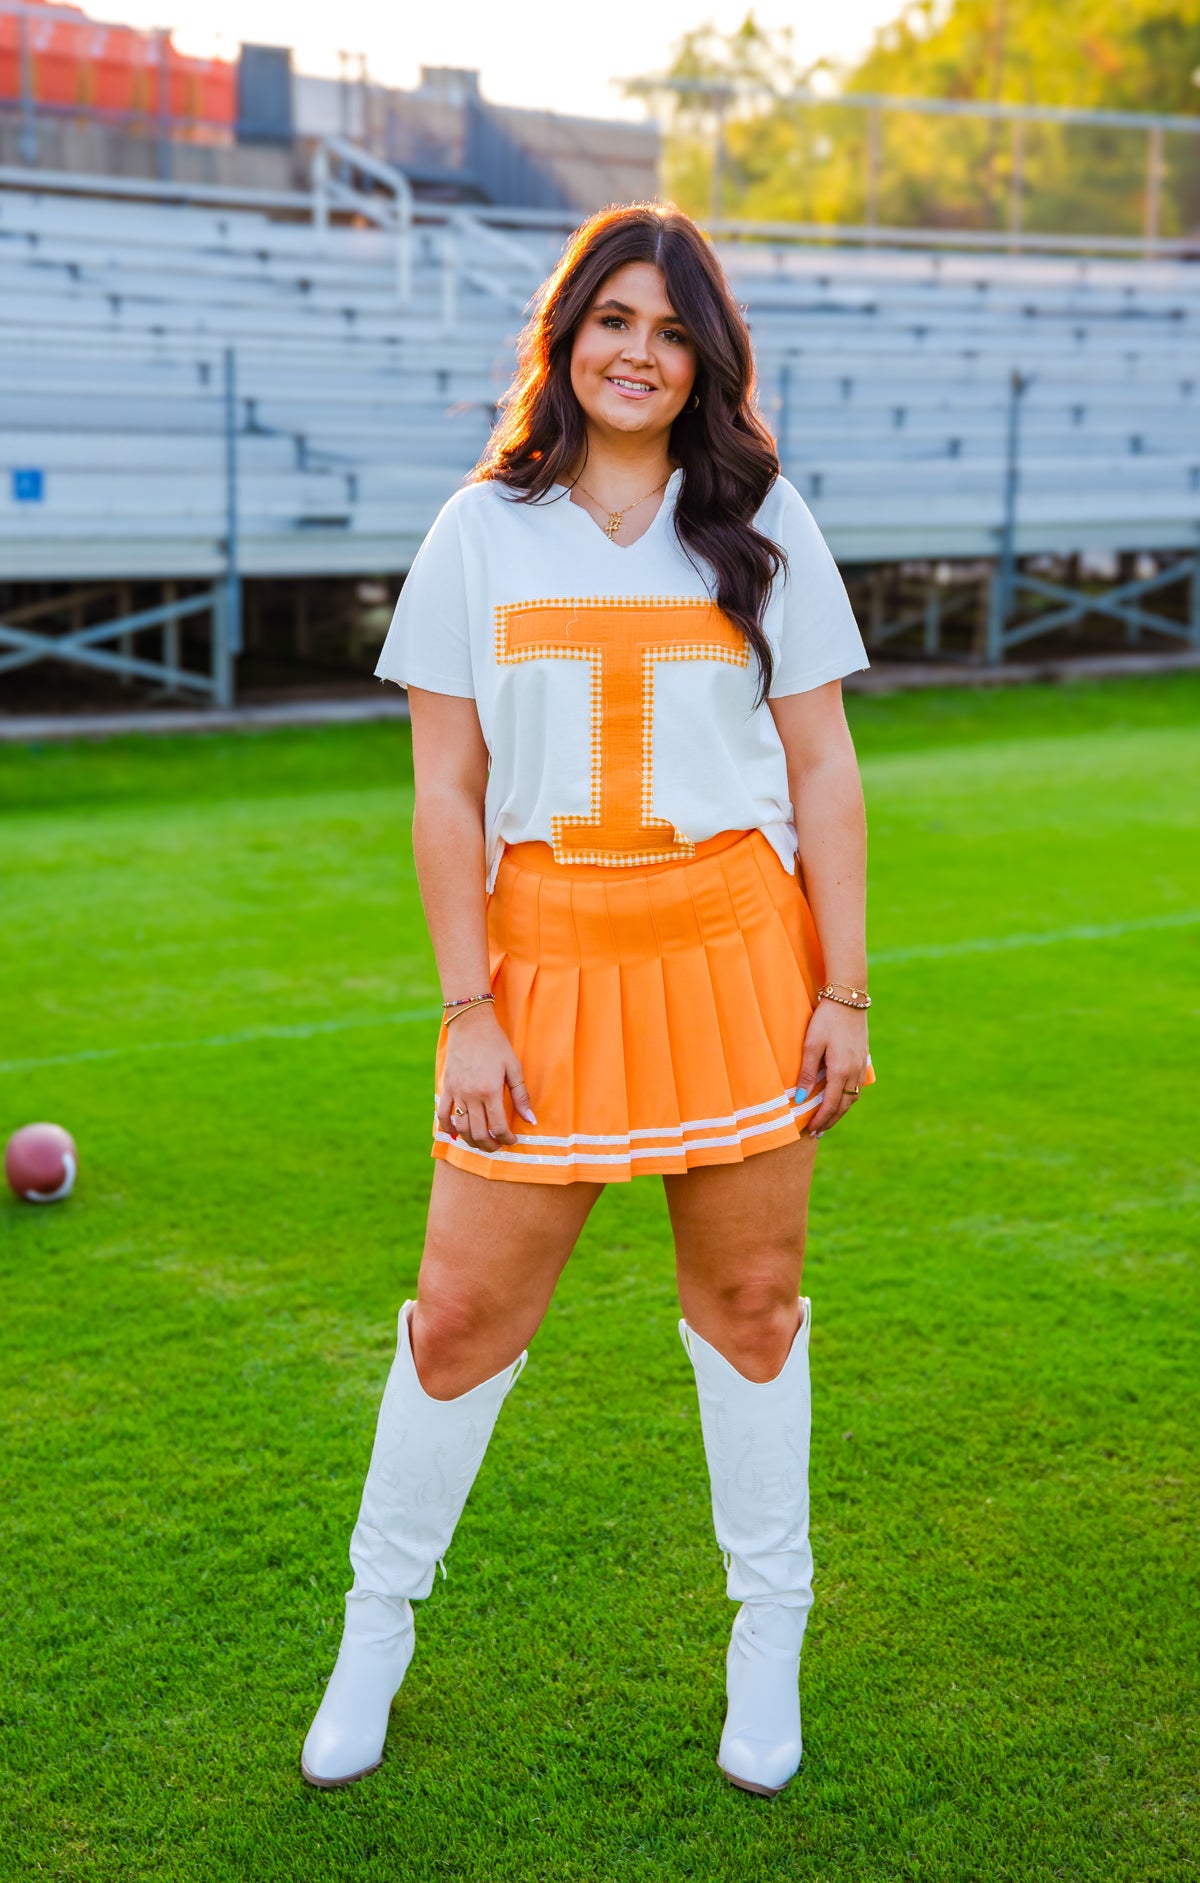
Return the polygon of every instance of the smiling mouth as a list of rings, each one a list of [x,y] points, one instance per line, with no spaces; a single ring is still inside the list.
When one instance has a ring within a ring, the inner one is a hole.
[[[648,382],[617,376],[608,376],[608,383],[621,390],[640,394],[653,392],[657,389]]]

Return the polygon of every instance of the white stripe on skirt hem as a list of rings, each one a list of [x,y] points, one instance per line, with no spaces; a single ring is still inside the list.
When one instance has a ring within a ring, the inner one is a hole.
[[[750,1138],[775,1129],[816,1109],[821,1102],[822,1088],[816,1088],[802,1104],[795,1101],[796,1088],[774,1100],[742,1110],[725,1119],[699,1120],[660,1129],[640,1128],[626,1136],[581,1134],[558,1138],[521,1133],[521,1143],[561,1146],[600,1144],[625,1146],[622,1150],[610,1152],[565,1151],[556,1155],[536,1154],[502,1148],[489,1152],[479,1152],[439,1129],[434,1131],[435,1142],[459,1147],[490,1162],[512,1162],[558,1167],[582,1163],[598,1165],[624,1164],[638,1158],[683,1156],[692,1151],[733,1147]],[[683,1141],[683,1134],[727,1124],[735,1125],[737,1120],[786,1106],[784,1113],[720,1136]],[[675,1138],[677,1142],[642,1146],[630,1142],[635,1137]]]

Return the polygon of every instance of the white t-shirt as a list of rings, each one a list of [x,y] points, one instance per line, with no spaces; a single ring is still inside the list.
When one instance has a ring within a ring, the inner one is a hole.
[[[697,843],[727,830],[761,828],[789,873],[797,851],[784,750],[767,705],[755,706],[758,665],[743,635],[715,608],[713,571],[690,561],[672,526],[682,471],[675,472],[649,529],[629,547],[618,547],[560,484],[535,503],[520,502],[497,480],[467,485],[448,500],[424,541],[403,586],[375,673],[402,685],[474,699],[490,757],[485,813],[489,892],[505,845],[537,838],[552,845],[559,860],[628,866],[690,857]],[[776,659],[770,698],[805,692],[869,664],[837,566],[801,496],[780,476],[755,517],[755,527],[785,550],[788,571],[777,576],[762,622]]]

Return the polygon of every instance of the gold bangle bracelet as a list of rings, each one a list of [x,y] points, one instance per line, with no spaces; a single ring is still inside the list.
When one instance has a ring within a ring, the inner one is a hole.
[[[839,1004],[859,1010],[864,1010],[870,1007],[872,1003],[871,998],[865,990],[858,989],[847,985],[847,993],[855,998],[847,998],[845,993],[840,993],[835,990],[844,984],[828,983],[820,989],[817,996],[817,1000],[827,999]]]

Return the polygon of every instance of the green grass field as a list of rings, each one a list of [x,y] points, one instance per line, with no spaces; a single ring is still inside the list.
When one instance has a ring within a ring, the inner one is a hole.
[[[1196,1738],[1196,971],[1200,928],[1200,675],[1075,688],[854,701],[872,828],[873,1051],[880,1082],[820,1151],[806,1287],[814,1301],[816,1607],[804,1655],[805,1766],[774,1804],[734,1791],[715,1769],[729,1605],[711,1523],[692,1375],[678,1340],[667,1214],[655,1179],[614,1187],[601,1202],[509,1402],[434,1596],[418,1610],[418,1647],[379,1774],[345,1793],[315,1794],[298,1777],[298,1748],[337,1648],[348,1539],[401,1300],[415,1285],[425,1204],[437,986],[410,859],[409,747],[400,725],[0,751],[0,1132],[49,1116],[78,1135],[83,1174],[73,1199],[50,1209],[0,1202],[5,1317],[0,1554],[4,1625],[0,1873],[6,1878],[514,1883],[832,1883],[1185,1882],[1200,1863]]]

